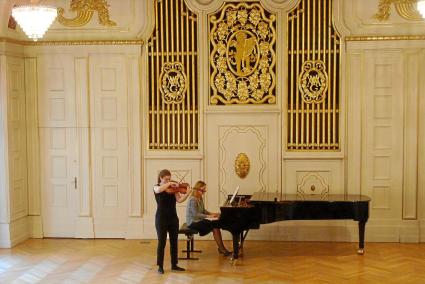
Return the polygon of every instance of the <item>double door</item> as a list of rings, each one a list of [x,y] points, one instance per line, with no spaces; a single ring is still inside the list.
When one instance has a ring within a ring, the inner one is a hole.
[[[120,238],[125,237],[128,215],[129,158],[128,149],[128,133],[126,113],[127,102],[125,66],[125,59],[120,56],[95,56],[85,59],[66,54],[38,56],[37,60],[39,129],[40,147],[41,200],[43,228],[43,234],[47,237],[113,237]]]

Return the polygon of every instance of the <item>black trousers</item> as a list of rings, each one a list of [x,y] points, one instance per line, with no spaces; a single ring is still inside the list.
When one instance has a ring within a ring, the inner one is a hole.
[[[171,264],[172,266],[176,266],[178,262],[178,239],[179,221],[177,217],[172,218],[164,216],[156,216],[155,223],[158,238],[157,257],[157,265],[162,267],[164,260],[164,252],[166,244],[167,234],[168,231],[169,237],[170,246]]]

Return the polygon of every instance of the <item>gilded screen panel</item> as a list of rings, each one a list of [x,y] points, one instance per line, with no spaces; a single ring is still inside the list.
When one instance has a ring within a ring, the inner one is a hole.
[[[198,55],[197,37],[198,17],[188,9],[183,0],[162,0],[155,2],[155,29],[148,42],[149,96],[149,149],[168,150],[191,150],[198,149],[199,131],[199,104],[196,91],[198,87],[198,67],[197,63]]]
[[[210,105],[249,104],[275,104],[276,100],[275,90],[276,80],[275,72],[276,58],[276,16],[263,8],[260,3],[241,2],[243,3],[225,3],[218,12],[209,16],[210,62]]]
[[[288,47],[288,110],[287,123],[288,127],[287,144],[287,149],[297,151],[338,151],[340,147],[340,135],[339,131],[340,111],[340,37],[333,26],[332,21],[332,0],[301,0],[298,6],[288,14]]]

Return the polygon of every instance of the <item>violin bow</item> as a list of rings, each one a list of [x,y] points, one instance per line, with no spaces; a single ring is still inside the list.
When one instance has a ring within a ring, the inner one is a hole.
[[[186,172],[184,176],[180,179],[178,183],[180,184],[182,182],[186,176],[188,172]]]

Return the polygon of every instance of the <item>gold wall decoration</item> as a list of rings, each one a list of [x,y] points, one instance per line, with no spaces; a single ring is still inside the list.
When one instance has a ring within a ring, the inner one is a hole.
[[[340,74],[341,52],[341,38],[333,26],[332,17],[332,0],[301,0],[296,8],[288,13],[287,51],[288,70],[287,123],[287,151],[340,151],[340,144],[339,124],[340,120]]]
[[[149,95],[148,99],[149,143],[148,147],[152,150],[197,150],[199,143],[199,112],[198,85],[198,47],[197,43],[198,15],[190,11],[183,0],[155,0],[155,28],[147,43],[148,57],[148,65]]]
[[[160,88],[161,94],[162,92],[163,99],[166,104],[173,103],[178,104],[183,102],[184,97],[187,87],[187,79],[186,75],[184,71],[184,67],[181,63],[177,62],[170,63],[166,63],[162,66],[162,70],[159,79],[161,83]]]
[[[323,177],[323,176],[316,172],[311,172],[304,175],[301,180],[297,185],[297,195],[302,198],[308,195],[319,195],[322,197],[326,198],[329,194],[329,187],[328,180]]]
[[[417,0],[380,0],[378,6],[378,12],[373,17],[381,21],[385,21],[389,19],[391,12],[390,13],[391,7],[393,3],[397,13],[403,18],[407,20],[422,21],[423,19],[416,7]]]
[[[238,176],[242,179],[246,177],[248,175],[250,168],[250,161],[248,157],[245,153],[240,153],[236,156],[235,161],[235,171]]]
[[[216,105],[243,104],[274,104],[276,100],[275,95],[275,65],[276,57],[275,53],[276,29],[275,15],[268,12],[258,3],[248,3],[244,2],[236,4],[225,4],[221,10],[209,17],[210,33],[210,83],[211,87],[210,104]]]
[[[100,24],[106,26],[116,26],[116,23],[110,19],[109,12],[108,8],[109,6],[106,0],[72,0],[70,6],[70,11],[78,13],[74,18],[70,19],[64,17],[65,10],[61,7],[58,8],[58,21],[63,25],[69,27],[80,27],[86,25],[91,19],[94,13],[97,12],[99,21]]]
[[[302,71],[299,77],[299,86],[303,101],[306,103],[319,103],[324,100],[326,95],[326,91],[328,87],[328,77],[325,69],[325,65],[323,61],[319,60],[314,61],[308,60],[303,63],[302,67]]]

